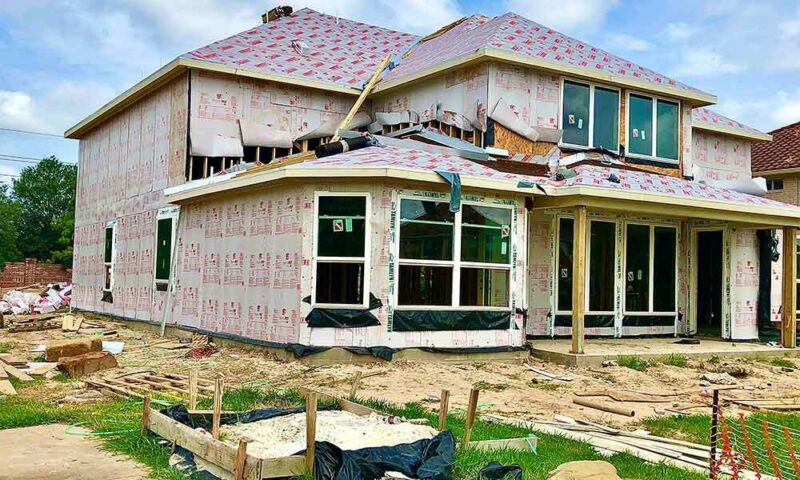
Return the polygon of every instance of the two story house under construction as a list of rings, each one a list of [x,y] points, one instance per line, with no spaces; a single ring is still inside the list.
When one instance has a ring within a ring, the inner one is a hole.
[[[751,147],[772,137],[708,109],[716,97],[512,13],[490,18],[475,14],[421,37],[311,11],[282,7],[265,14],[259,26],[179,56],[69,130],[66,137],[80,139],[74,266],[74,305],[79,309],[293,351],[298,355],[334,347],[386,357],[405,349],[475,352],[513,351],[538,337],[572,337],[572,352],[582,353],[585,337],[678,336],[701,334],[732,340],[754,340],[773,332],[790,348],[795,344],[796,244],[779,240],[796,237],[800,208],[765,198],[765,182],[751,177]]]

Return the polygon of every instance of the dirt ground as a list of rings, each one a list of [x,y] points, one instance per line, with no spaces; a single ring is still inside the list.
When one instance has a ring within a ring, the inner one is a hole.
[[[98,479],[137,480],[149,478],[147,470],[138,464],[119,455],[115,455],[103,450],[100,441],[83,436],[89,430],[74,428],[67,433],[68,425],[58,424],[47,425],[5,430],[0,430],[0,444],[2,448],[3,467],[0,471],[0,480],[36,479],[41,480],[91,480]]]
[[[226,385],[234,386],[248,384],[314,388],[329,394],[348,396],[353,376],[360,371],[363,376],[357,396],[379,399],[398,404],[418,401],[435,411],[441,390],[447,389],[451,391],[450,410],[466,409],[470,388],[481,388],[479,411],[526,419],[550,420],[557,414],[615,425],[626,425],[654,415],[672,415],[676,410],[688,413],[710,413],[707,387],[702,387],[700,377],[705,372],[727,372],[736,376],[739,389],[723,392],[729,398],[787,398],[800,396],[800,370],[791,370],[745,359],[689,360],[685,368],[658,364],[641,371],[619,366],[596,368],[569,368],[529,358],[528,364],[551,373],[572,377],[570,382],[551,380],[526,368],[523,364],[484,363],[456,364],[400,362],[353,365],[308,366],[300,362],[281,362],[265,352],[236,347],[221,347],[210,357],[186,358],[188,348],[170,350],[151,345],[161,339],[156,334],[130,330],[119,324],[104,322],[105,330],[116,329],[118,334],[103,339],[125,342],[125,351],[117,356],[121,368],[94,374],[94,378],[144,370],[188,375],[190,369],[199,369],[201,377],[210,378],[219,373],[224,376]],[[637,415],[632,418],[572,404],[573,393],[600,393],[610,390],[616,392],[639,392],[659,403],[619,402],[600,396],[585,397],[590,399],[633,408]],[[11,334],[4,334],[0,341],[13,343],[11,351],[32,360],[39,354],[27,350],[48,340],[102,335],[103,329],[82,330],[78,333],[65,333],[60,330]],[[47,382],[30,395],[58,400],[73,391],[84,389],[83,382]]]

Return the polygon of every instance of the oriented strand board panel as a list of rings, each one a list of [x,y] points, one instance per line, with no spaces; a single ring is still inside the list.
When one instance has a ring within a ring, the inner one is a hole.
[[[714,180],[743,180],[751,178],[751,141],[737,137],[698,130],[694,130],[692,140],[692,146],[693,164],[704,172],[707,178]]]
[[[145,320],[160,319],[158,294],[152,298],[156,211],[165,205],[163,189],[183,182],[186,148],[188,97],[188,76],[183,76],[174,80],[117,115],[81,139],[79,146],[79,170],[77,188],[75,242],[73,277],[74,287],[73,304],[78,308]],[[103,279],[103,246],[105,225],[112,220],[117,220],[117,253],[115,259],[114,303],[101,302]]]

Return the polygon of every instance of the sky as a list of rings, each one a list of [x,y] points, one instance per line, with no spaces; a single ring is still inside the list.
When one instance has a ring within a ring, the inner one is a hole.
[[[800,120],[800,0],[559,0],[496,0],[490,3],[471,0],[315,0],[299,1],[283,0],[297,9],[307,7],[323,12],[412,33],[427,34],[462,16],[478,13],[493,16],[512,11],[629,60],[716,95],[719,102],[712,109],[765,132]],[[178,55],[260,24],[260,14],[278,4],[251,0],[31,0],[21,1],[0,0],[0,182],[9,182],[27,164],[24,159],[55,155],[65,162],[77,162],[78,141],[60,138],[64,131]],[[10,130],[34,131],[49,135],[14,132]]]

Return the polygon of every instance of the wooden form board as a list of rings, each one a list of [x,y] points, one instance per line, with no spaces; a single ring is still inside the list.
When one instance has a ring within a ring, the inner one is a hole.
[[[574,213],[573,266],[572,303],[573,307],[572,330],[572,344],[570,354],[584,354],[584,329],[585,291],[587,240],[587,208],[583,206],[577,206]]]
[[[798,229],[794,227],[783,227],[783,250],[782,254],[783,270],[783,292],[781,326],[781,343],[784,348],[796,348],[796,310],[797,292],[796,288],[797,268],[796,256],[797,252],[797,244],[796,240]]]

